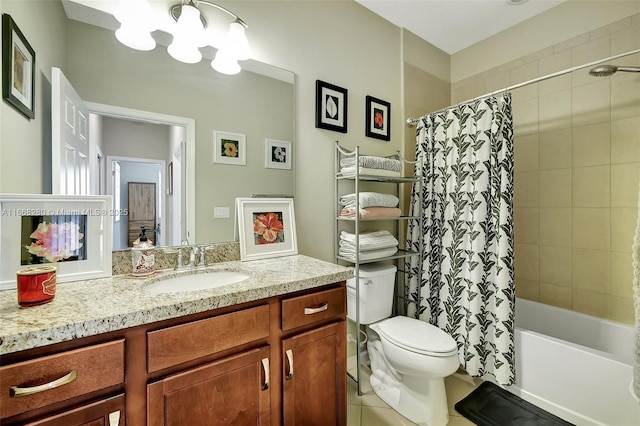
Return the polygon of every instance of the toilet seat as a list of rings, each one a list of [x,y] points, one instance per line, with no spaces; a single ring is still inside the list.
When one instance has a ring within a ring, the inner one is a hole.
[[[377,324],[376,331],[383,337],[395,345],[406,350],[416,353],[436,357],[448,357],[457,353],[457,345],[454,339],[444,331],[426,322],[411,318],[402,316],[398,316],[384,320]]]

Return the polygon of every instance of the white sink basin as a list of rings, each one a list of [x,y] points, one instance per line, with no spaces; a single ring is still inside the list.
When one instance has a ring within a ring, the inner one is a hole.
[[[155,282],[145,287],[146,291],[158,293],[174,293],[210,289],[226,285],[233,284],[246,280],[250,276],[242,273],[230,271],[215,271],[213,272],[201,273],[184,275]]]

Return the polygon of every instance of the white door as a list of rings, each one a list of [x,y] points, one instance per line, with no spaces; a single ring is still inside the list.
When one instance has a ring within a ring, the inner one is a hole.
[[[95,193],[91,177],[90,151],[88,122],[89,112],[83,101],[59,68],[52,67],[52,194],[81,195],[86,195]]]

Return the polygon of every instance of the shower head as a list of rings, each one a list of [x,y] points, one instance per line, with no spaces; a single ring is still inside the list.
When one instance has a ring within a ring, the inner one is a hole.
[[[610,65],[601,65],[593,68],[589,71],[589,75],[597,77],[605,77],[610,76],[614,74],[619,71],[628,72],[640,72],[640,67],[622,67]]]

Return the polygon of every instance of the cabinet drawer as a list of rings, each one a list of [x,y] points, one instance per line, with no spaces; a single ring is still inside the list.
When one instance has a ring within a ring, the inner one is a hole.
[[[332,318],[340,318],[344,317],[346,310],[346,289],[343,287],[333,289],[314,293],[302,296],[286,299],[282,301],[282,330],[285,331],[306,325]]]
[[[25,424],[24,426],[95,426],[99,425],[118,426],[125,426],[124,399],[124,394],[119,395],[75,408],[43,419]]]
[[[123,383],[124,379],[124,339],[100,344],[0,367],[0,404],[3,418],[8,417],[75,397]]]
[[[175,365],[258,340],[265,339],[269,336],[269,305],[255,307],[185,324],[154,331],[147,333],[147,356],[148,372],[154,372]]]

